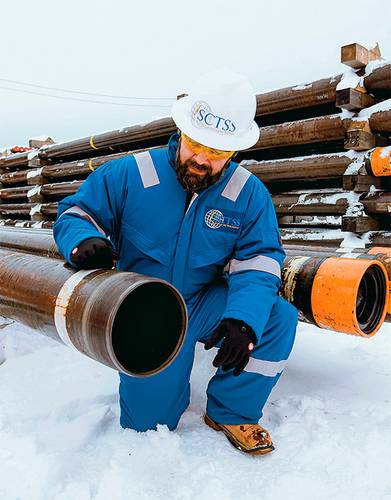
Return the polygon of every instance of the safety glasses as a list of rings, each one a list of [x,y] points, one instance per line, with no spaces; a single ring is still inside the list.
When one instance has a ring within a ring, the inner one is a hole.
[[[184,142],[189,149],[195,154],[204,153],[206,157],[210,160],[221,160],[230,158],[234,153],[234,151],[227,151],[211,148],[203,145],[195,141],[183,133],[181,133],[181,137]]]

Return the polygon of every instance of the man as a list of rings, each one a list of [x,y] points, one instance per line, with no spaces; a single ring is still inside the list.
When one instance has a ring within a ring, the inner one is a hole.
[[[251,85],[241,76],[227,72],[215,72],[200,79],[188,96],[175,102],[172,114],[180,133],[170,138],[168,147],[140,153],[107,163],[89,176],[76,194],[65,199],[59,204],[59,216],[54,226],[54,236],[64,258],[77,269],[110,268],[116,263],[118,270],[131,271],[165,279],[178,288],[186,302],[189,315],[189,327],[183,347],[174,362],[162,372],[151,377],[135,378],[120,373],[121,426],[142,431],[155,428],[157,424],[165,424],[171,429],[175,429],[182,414],[189,404],[190,392],[189,381],[196,341],[204,342],[206,348],[219,347],[213,363],[218,369],[208,386],[208,403],[204,420],[212,429],[223,432],[235,447],[249,454],[264,454],[273,450],[274,446],[268,432],[258,424],[264,404],[283,369],[293,345],[297,323],[297,310],[278,295],[281,265],[285,255],[281,245],[275,211],[269,194],[261,181],[231,160],[234,152],[252,147],[259,139],[259,129],[254,120],[256,101]]]

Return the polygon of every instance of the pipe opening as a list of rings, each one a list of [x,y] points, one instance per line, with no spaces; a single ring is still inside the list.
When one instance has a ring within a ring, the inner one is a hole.
[[[112,340],[114,353],[121,365],[131,374],[142,376],[155,374],[167,366],[173,359],[178,351],[185,333],[186,323],[186,314],[183,303],[179,300],[174,289],[161,282],[151,282],[140,285],[125,298],[118,310],[112,327]]]
[[[381,319],[385,304],[386,296],[386,280],[384,274],[379,266],[375,265],[371,265],[367,270],[362,278],[358,289],[356,301],[356,308],[357,320],[361,329],[364,334],[370,334],[377,326]]]

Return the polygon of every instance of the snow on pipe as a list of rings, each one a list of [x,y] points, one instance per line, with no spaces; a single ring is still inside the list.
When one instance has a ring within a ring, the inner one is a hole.
[[[378,330],[384,321],[387,312],[388,302],[388,285],[387,270],[379,260],[355,259],[331,256],[307,256],[302,254],[286,257],[283,266],[283,276],[282,295],[298,309],[300,319],[326,329],[366,337],[372,337]]]
[[[168,366],[177,355],[183,343],[187,326],[187,312],[185,303],[179,292],[170,284],[162,280],[130,272],[119,272],[101,269],[76,271],[60,260],[1,249],[0,254],[0,315],[20,322],[40,332],[73,348],[91,358],[128,375],[142,377],[156,374]]]

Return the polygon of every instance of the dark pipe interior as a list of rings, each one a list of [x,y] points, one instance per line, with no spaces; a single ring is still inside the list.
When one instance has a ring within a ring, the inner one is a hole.
[[[140,286],[127,296],[121,305],[114,320],[112,336],[115,355],[124,368],[136,375],[146,375],[159,370],[175,352],[184,328],[184,319],[181,305],[171,288],[162,283],[152,282]]]
[[[377,265],[369,267],[361,280],[358,291],[356,301],[357,317],[361,330],[366,334],[370,334],[377,326],[381,318],[385,303],[387,290],[386,289],[386,280],[384,274]]]

